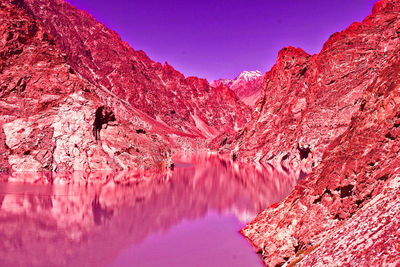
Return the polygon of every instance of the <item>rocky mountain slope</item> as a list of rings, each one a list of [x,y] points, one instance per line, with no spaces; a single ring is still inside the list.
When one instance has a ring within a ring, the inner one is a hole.
[[[98,22],[90,15],[73,7],[63,0],[20,0],[20,5],[41,22],[46,29],[55,39],[56,43],[66,55],[67,60],[74,70],[98,87],[108,91],[121,100],[163,124],[173,129],[184,133],[206,138],[214,137],[223,132],[232,132],[243,127],[249,117],[249,109],[237,100],[236,96],[228,90],[210,87],[206,80],[193,77],[186,78],[167,63],[162,65],[149,59],[143,51],[135,51],[114,32]]]
[[[286,49],[280,53],[277,65],[267,74],[264,98],[259,104],[250,127],[261,127],[260,131],[249,128],[244,133],[243,142],[252,142],[244,139],[251,134],[271,133],[272,122],[268,122],[266,118],[274,118],[276,129],[285,129],[288,136],[284,138],[275,130],[273,135],[278,139],[270,147],[274,152],[278,148],[291,152],[287,158],[296,156],[300,159],[313,156],[314,162],[320,162],[313,172],[298,184],[287,199],[270,207],[258,215],[242,232],[255,246],[268,266],[292,266],[296,264],[303,266],[396,266],[400,264],[399,233],[400,219],[399,215],[400,157],[399,135],[400,129],[400,2],[391,0],[382,0],[375,5],[372,14],[361,23],[357,23],[330,38],[319,55],[310,56],[298,49]],[[284,107],[283,96],[278,96],[285,90],[290,106]],[[311,153],[305,153],[304,148],[307,143]],[[269,107],[273,98],[277,101],[275,106]],[[273,80],[279,74],[280,80]],[[293,126],[297,120],[299,127]],[[311,126],[320,131],[312,130]]]
[[[306,178],[300,183],[286,200],[269,208],[258,216],[243,232],[260,250],[267,265],[273,265],[287,261],[297,261],[305,256],[302,266],[317,265],[340,265],[352,263],[361,266],[373,265],[380,266],[399,263],[400,251],[398,246],[400,219],[399,215],[400,207],[399,197],[400,175],[400,146],[398,140],[400,133],[400,59],[394,56],[389,59],[392,63],[374,81],[364,94],[365,103],[353,117],[349,127],[345,132],[331,143],[325,152],[321,164]]]
[[[222,84],[227,86],[233,91],[234,91],[239,98],[241,100],[250,107],[254,107],[261,93],[264,77],[260,71],[243,71],[239,76],[234,79],[223,79],[215,80],[209,84],[213,87],[217,87]]]
[[[250,123],[237,135],[223,143],[232,150],[235,157],[250,161],[266,161],[276,164],[285,164],[290,162],[297,166],[301,164],[309,170],[320,162],[324,151],[333,140],[345,132],[349,125],[353,114],[365,103],[364,93],[378,75],[391,63],[388,59],[399,52],[397,48],[399,41],[399,14],[396,2],[386,2],[376,5],[371,15],[360,23],[356,22],[342,32],[333,34],[324,45],[322,51],[315,55],[310,55],[298,48],[289,47],[283,49],[279,52],[276,64],[265,76],[263,91],[254,111]]]
[[[2,171],[55,171],[59,172],[133,169],[140,170],[159,170],[172,165],[171,152],[175,150],[191,150],[206,149],[207,140],[223,132],[232,133],[244,125],[249,117],[250,109],[239,100],[233,91],[223,86],[211,88],[207,81],[193,77],[186,78],[167,64],[162,65],[152,61],[141,51],[135,51],[122,41],[117,34],[108,29],[85,12],[77,10],[64,1],[1,1],[0,56],[0,79],[1,83],[0,112],[0,167]],[[53,174],[36,176],[40,180],[52,181]]]
[[[37,21],[20,9],[3,1],[0,6],[1,19],[0,32],[0,79],[1,83],[0,100],[0,146],[1,156],[0,167],[2,171],[63,171],[80,170],[84,171],[101,170],[137,169],[160,168],[171,164],[170,145],[164,141],[166,137],[141,134],[136,132],[144,123],[151,124],[150,120],[144,121],[140,113],[130,110],[131,120],[124,120],[124,113],[128,109],[112,110],[107,108],[107,103],[99,96],[109,96],[107,92],[102,92],[75,72],[65,59],[65,55],[57,48],[53,40]],[[48,178],[51,183],[51,174]],[[98,131],[97,140],[95,135]]]

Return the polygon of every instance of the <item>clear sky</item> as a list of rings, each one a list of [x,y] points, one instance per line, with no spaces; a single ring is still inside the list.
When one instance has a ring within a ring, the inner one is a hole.
[[[66,0],[72,4],[90,13],[98,20],[121,35],[122,39],[127,42],[136,50],[144,50],[151,59],[162,63],[166,61],[176,69],[186,76],[196,76],[210,80],[221,78],[234,78],[243,70],[259,70],[263,73],[271,68],[275,62],[278,51],[282,48],[289,45],[299,47],[312,54],[317,53],[321,50],[323,44],[332,33],[343,30],[354,21],[360,21],[370,14],[375,0],[234,0],[228,1],[218,0],[81,0]]]

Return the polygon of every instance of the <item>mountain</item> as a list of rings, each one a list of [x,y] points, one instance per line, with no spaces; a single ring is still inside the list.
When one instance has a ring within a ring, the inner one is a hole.
[[[399,215],[400,207],[399,139],[400,131],[400,1],[384,0],[375,4],[371,15],[360,23],[355,23],[345,30],[330,37],[319,54],[311,56],[300,49],[286,48],[280,52],[275,66],[266,74],[261,101],[259,101],[251,121],[240,134],[235,137],[231,145],[237,147],[236,156],[250,159],[279,162],[284,166],[309,163],[315,165],[311,173],[301,181],[284,201],[273,205],[258,215],[256,219],[243,229],[242,233],[254,244],[267,266],[295,265],[304,266],[397,266],[400,262],[400,251],[398,247],[400,219]]]
[[[261,93],[263,81],[264,77],[260,71],[243,71],[239,76],[234,79],[221,79],[213,81],[209,84],[213,87],[216,87],[222,84],[223,85],[227,86],[236,93],[240,100],[241,100],[250,107],[254,107]]]
[[[400,132],[400,2],[396,0],[383,0],[376,3],[370,16],[331,36],[318,54],[310,55],[299,48],[287,47],[279,52],[276,64],[263,77],[246,72],[234,80],[222,80],[210,86],[206,80],[193,77],[185,77],[166,63],[162,65],[149,59],[143,51],[135,51],[116,34],[87,14],[60,0],[15,0],[0,2],[0,170],[21,173],[6,177],[9,181],[50,182],[82,181],[151,182],[154,175],[149,171],[167,172],[172,163],[172,152],[205,150],[230,151],[233,160],[271,163],[290,173],[290,168],[308,172],[287,198],[261,212],[242,232],[255,246],[266,264],[272,266],[291,265],[320,266],[345,265],[376,266],[400,264],[399,229]],[[232,88],[234,84],[244,84],[263,79],[261,93],[253,111],[241,101],[250,90],[244,86]],[[71,171],[83,171],[78,173],[71,178]],[[131,172],[114,172],[123,168]],[[99,206],[96,201],[88,209]],[[102,171],[100,176],[93,171]]]
[[[110,94],[97,87],[75,72],[65,59],[65,55],[55,44],[53,39],[39,23],[23,10],[3,1],[0,5],[1,22],[0,29],[0,79],[1,83],[0,100],[0,171],[21,171],[25,173],[24,177],[29,181],[28,171],[36,172],[41,170],[42,174],[32,181],[53,182],[51,171],[66,172],[74,170],[91,171],[95,170],[146,169],[160,169],[171,166],[171,146],[165,134],[158,130],[158,135],[145,134],[139,131],[150,125],[155,129],[162,129],[155,121],[143,116],[141,112],[134,110],[117,98],[112,100],[122,108],[112,110],[105,99],[110,98]],[[124,118],[129,114],[129,119]]]
[[[222,133],[233,133],[242,127],[249,119],[250,109],[239,100],[233,91],[225,87],[212,88],[206,80],[193,77],[186,78],[166,63],[162,65],[152,61],[141,51],[135,51],[116,34],[84,12],[79,10],[60,0],[28,1],[1,1],[2,20],[0,46],[1,107],[0,114],[0,170],[5,171],[55,171],[59,172],[133,169],[138,170],[161,170],[172,165],[171,154],[175,151],[207,150],[208,140]],[[33,178],[52,182],[54,176],[50,173]]]
[[[249,118],[250,110],[236,99],[235,95],[225,90],[210,87],[206,80],[193,77],[186,78],[167,63],[163,65],[153,61],[142,51],[136,51],[125,42],[121,40],[120,36],[97,21],[90,14],[79,10],[62,0],[20,0],[20,5],[42,23],[43,27],[54,37],[56,43],[66,55],[67,60],[74,70],[96,86],[111,93],[115,97],[170,128],[172,132],[176,131],[204,138],[211,138],[223,132],[231,132],[235,129],[242,128]]]
[[[276,64],[266,73],[261,95],[253,113],[251,121],[235,136],[230,138],[221,149],[230,148],[234,157],[249,161],[262,161],[277,164],[291,164],[295,166],[302,165],[308,170],[320,163],[324,151],[331,142],[346,131],[350,124],[352,116],[365,102],[364,93],[382,71],[392,63],[388,59],[398,53],[398,18],[396,13],[392,11],[385,12],[375,8],[371,16],[367,17],[362,23],[356,22],[342,32],[333,34],[325,44],[319,54],[311,55],[299,48],[289,47],[283,49],[279,52]]]
[[[286,263],[299,263],[299,266],[397,266],[400,262],[399,238],[400,215],[400,155],[399,140],[400,134],[400,59],[394,56],[388,59],[392,62],[377,78],[364,95],[366,100],[362,108],[354,114],[349,127],[344,133],[333,141],[326,150],[321,164],[306,178],[299,183],[287,199],[270,207],[258,215],[256,219],[243,229],[242,233],[254,244],[262,255],[267,266]]]

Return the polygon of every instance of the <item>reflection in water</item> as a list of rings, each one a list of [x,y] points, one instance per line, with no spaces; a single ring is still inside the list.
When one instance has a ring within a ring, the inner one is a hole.
[[[148,254],[155,260],[159,257],[164,258],[161,265],[168,266],[167,255],[175,254],[174,260],[181,250],[186,250],[188,246],[172,245],[165,240],[181,240],[186,244],[219,238],[229,243],[219,255],[211,255],[212,251],[220,251],[223,243],[212,242],[194,253],[200,256],[203,248],[209,257],[208,261],[197,260],[198,267],[215,262],[216,267],[222,263],[238,266],[252,262],[260,263],[255,255],[246,256],[238,252],[238,257],[229,261],[224,254],[234,249],[252,252],[245,240],[237,235],[240,228],[264,208],[284,198],[297,182],[299,175],[295,173],[290,173],[267,166],[256,166],[242,165],[213,156],[196,155],[176,158],[175,170],[166,175],[154,175],[150,178],[133,180],[131,183],[119,184],[114,181],[127,181],[123,176],[132,177],[130,173],[106,174],[106,178],[98,174],[96,181],[106,182],[94,184],[79,183],[72,185],[35,185],[15,183],[0,183],[1,222],[0,261],[4,266],[55,266],[130,265],[133,261],[139,266],[151,266],[147,259],[138,256]],[[192,259],[171,262],[171,266],[182,266],[193,265]],[[143,251],[136,256],[134,251]],[[207,229],[204,235],[198,234]]]

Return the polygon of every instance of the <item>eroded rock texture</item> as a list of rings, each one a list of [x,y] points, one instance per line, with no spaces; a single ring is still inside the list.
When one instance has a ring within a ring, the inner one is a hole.
[[[93,132],[97,108],[108,104],[97,95],[110,97],[106,92],[101,93],[94,85],[75,72],[65,59],[65,55],[57,48],[53,39],[43,28],[41,24],[21,9],[6,2],[1,2],[0,7],[0,127],[0,167],[2,171],[65,171],[80,170],[84,171],[101,170],[114,170],[134,168],[144,169],[161,167],[170,165],[169,145],[162,141],[162,137],[139,134],[135,132],[144,120],[138,117],[134,112],[130,112],[132,119],[128,121],[124,119],[123,110],[115,110],[114,120],[105,122],[97,129],[98,135],[97,141]]]
[[[310,55],[298,48],[289,47],[282,49],[279,53],[276,64],[265,76],[263,91],[254,111],[250,123],[237,135],[226,142],[237,157],[250,161],[268,161],[276,164],[292,162],[296,166],[301,164],[309,170],[320,162],[324,151],[333,140],[345,132],[349,125],[352,116],[364,103],[364,93],[373,83],[375,78],[391,63],[389,59],[398,53],[400,15],[398,2],[394,1],[385,1],[376,5],[371,15],[360,23],[356,22],[342,32],[333,34],[324,45],[322,51],[315,55]]]
[[[350,45],[354,46],[350,55],[348,49],[335,59],[341,62],[332,73],[320,81],[324,90],[318,93],[314,102],[327,101],[326,95],[331,95],[339,100],[335,105],[329,101],[319,113],[309,113],[313,106],[307,99],[302,113],[303,119],[320,130],[324,129],[323,122],[330,123],[331,135],[322,130],[321,140],[328,140],[339,134],[329,145],[320,144],[319,149],[326,148],[321,156],[322,161],[309,176],[302,180],[286,200],[272,206],[260,214],[242,232],[258,249],[268,266],[297,263],[304,266],[398,266],[400,257],[399,241],[400,237],[399,197],[400,173],[399,141],[400,127],[400,89],[399,26],[400,2],[387,0],[376,3],[372,15],[360,24],[355,24],[342,33],[334,35],[323,48],[322,55],[327,54],[338,47],[342,49]],[[283,52],[297,71],[305,68],[311,62],[315,62],[321,55],[310,57],[300,50],[289,49]],[[316,71],[309,67],[302,76],[291,75],[291,80],[304,84],[301,77]],[[344,117],[338,117],[340,123],[333,124],[332,109]],[[322,117],[313,124],[307,119],[317,115]],[[351,72],[345,71],[352,64],[357,67]],[[312,132],[308,131],[303,140],[307,140]],[[278,65],[267,75],[274,75]],[[368,53],[375,53],[375,58],[369,58]],[[363,50],[373,44],[373,50]],[[260,108],[267,97],[258,103]],[[359,101],[350,105],[352,98]],[[350,57],[352,61],[346,61],[343,57]],[[335,91],[335,84],[342,84]],[[353,115],[348,120],[345,114]],[[268,114],[260,109],[260,114]],[[309,85],[308,90],[315,88]]]

